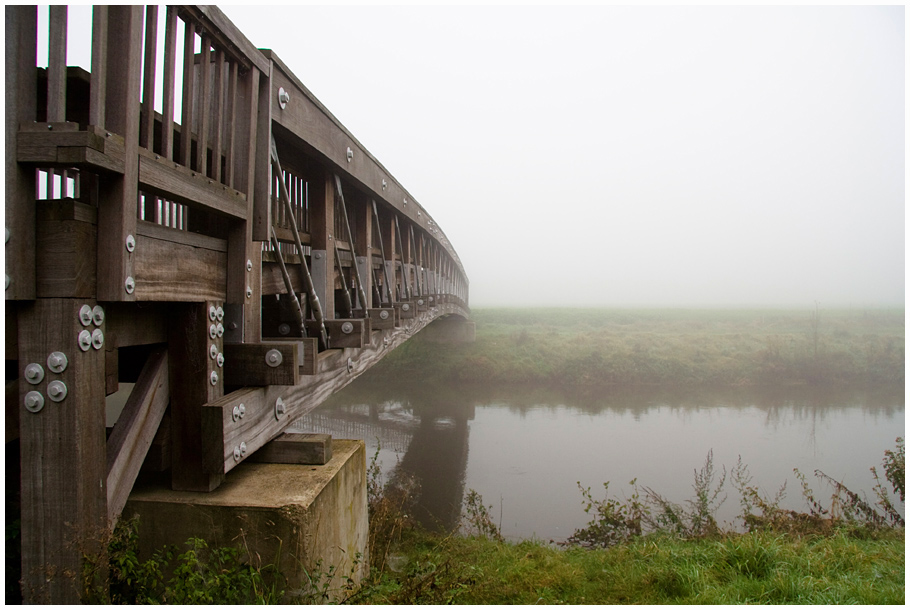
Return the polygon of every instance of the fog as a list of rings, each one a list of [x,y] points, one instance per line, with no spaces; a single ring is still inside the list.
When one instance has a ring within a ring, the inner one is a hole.
[[[221,7],[255,46],[273,49],[304,83],[438,221],[457,250],[470,278],[471,306],[745,306],[752,305],[814,307],[904,305],[905,51],[904,7],[409,7]]]

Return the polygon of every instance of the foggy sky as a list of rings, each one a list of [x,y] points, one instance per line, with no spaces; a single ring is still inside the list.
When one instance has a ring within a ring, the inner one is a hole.
[[[904,7],[888,7],[302,7],[220,7],[256,46],[273,49],[301,80],[439,222],[459,254],[470,278],[471,306],[514,305],[776,305],[806,307],[904,305],[904,232],[905,124]]]

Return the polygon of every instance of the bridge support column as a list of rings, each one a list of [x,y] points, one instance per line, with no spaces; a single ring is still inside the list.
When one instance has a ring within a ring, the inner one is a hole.
[[[164,545],[177,545],[181,550],[190,537],[204,538],[211,547],[235,546],[241,540],[250,554],[242,560],[252,562],[275,563],[287,580],[287,601],[294,601],[295,592],[309,589],[307,572],[318,577],[314,569],[316,561],[321,559],[323,572],[331,565],[336,566],[336,576],[328,589],[339,591],[348,575],[358,584],[368,571],[368,533],[365,448],[363,441],[333,440],[332,458],[324,465],[242,463],[227,474],[226,485],[210,493],[176,492],[146,484],[135,487],[123,513],[125,519],[139,514],[139,552],[146,558]]]
[[[100,560],[107,524],[105,405],[105,352],[103,348],[104,321],[96,325],[91,316],[93,301],[63,299],[40,299],[30,304],[21,304],[18,317],[21,492],[22,582],[23,599],[27,603],[79,603],[82,590],[83,555]],[[88,318],[79,316],[84,307],[88,307]]]

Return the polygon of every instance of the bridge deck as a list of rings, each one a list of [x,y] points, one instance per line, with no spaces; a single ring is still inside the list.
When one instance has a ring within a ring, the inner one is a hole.
[[[77,574],[81,556],[119,514],[141,468],[170,468],[173,488],[201,491],[216,489],[227,472],[413,334],[440,316],[468,316],[468,279],[454,249],[434,219],[330,113],[273,52],[257,50],[217,8],[201,6],[94,6],[91,32],[68,31],[66,6],[50,7],[48,69],[36,68],[37,7],[7,6],[6,11],[6,275],[7,443],[18,439],[20,452],[24,592],[28,601],[78,601],[77,578],[44,579],[47,570]],[[91,37],[91,72],[65,65],[66,36]],[[105,428],[105,402],[124,383],[136,383],[112,431]],[[145,460],[152,445],[159,459]]]

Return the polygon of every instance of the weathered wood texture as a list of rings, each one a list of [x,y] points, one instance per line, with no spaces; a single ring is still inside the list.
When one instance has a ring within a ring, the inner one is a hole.
[[[62,299],[40,299],[20,307],[18,324],[20,379],[26,379],[26,369],[31,363],[42,367],[45,377],[38,383],[20,383],[18,400],[20,423],[23,592],[28,600],[37,603],[77,603],[81,589],[80,574],[83,553],[90,555],[101,551],[93,541],[100,541],[107,522],[105,450],[104,391],[104,350],[90,347],[84,352],[77,343],[80,332],[104,331],[104,326],[82,325],[78,312],[83,305],[95,306],[93,301]],[[64,354],[69,362],[61,373],[52,373],[47,360],[55,351]],[[44,407],[34,413],[28,409],[40,395]],[[58,401],[60,394],[65,386],[65,397]]]
[[[154,438],[169,401],[168,368],[167,353],[165,349],[158,349],[151,354],[107,442],[107,498],[108,518],[112,523],[116,523]]]
[[[315,433],[286,432],[275,438],[259,450],[252,454],[248,461],[263,463],[324,465],[332,458],[332,435]]]

